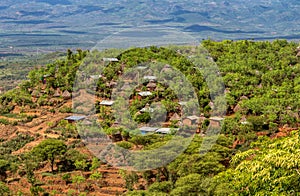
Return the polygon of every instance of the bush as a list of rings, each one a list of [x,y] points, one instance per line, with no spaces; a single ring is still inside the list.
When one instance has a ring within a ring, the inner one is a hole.
[[[0,118],[0,124],[9,125],[11,123],[6,119]]]
[[[5,196],[9,196],[10,194],[10,189],[2,182],[0,182],[0,195]]]
[[[62,180],[63,180],[67,183],[65,184],[71,183],[71,177],[70,173],[67,173],[62,175]]]
[[[44,173],[42,173],[42,177],[53,177],[54,175],[54,174],[46,172]]]
[[[173,186],[172,182],[168,181],[163,181],[165,182],[156,182],[151,185],[148,190],[150,191],[148,192],[163,192],[168,193],[172,190]]]
[[[71,107],[67,107],[65,106],[59,109],[60,114],[61,113],[72,113],[72,108]]]
[[[10,151],[14,151],[18,150],[23,147],[28,143],[34,140],[34,138],[28,135],[18,134],[17,137],[10,140],[0,145],[0,150],[2,147],[1,153]]]

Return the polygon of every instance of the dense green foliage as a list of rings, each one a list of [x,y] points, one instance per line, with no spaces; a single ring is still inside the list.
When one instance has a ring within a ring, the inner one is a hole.
[[[231,41],[214,42],[208,39],[202,43],[209,51],[213,59],[218,65],[226,87],[226,95],[228,106],[227,113],[229,117],[225,119],[222,128],[223,135],[218,139],[218,143],[205,155],[198,154],[201,141],[197,142],[197,137],[195,137],[189,148],[173,162],[166,167],[160,175],[167,174],[162,182],[158,180],[148,187],[146,191],[134,191],[128,195],[166,195],[273,195],[290,195],[299,193],[298,172],[298,136],[295,132],[292,137],[276,140],[272,140],[259,137],[259,133],[273,137],[280,127],[298,127],[299,120],[298,111],[299,93],[297,89],[300,66],[296,50],[297,44],[279,39],[273,42]],[[260,142],[251,143],[256,140]]]
[[[38,160],[43,161],[49,161],[51,168],[52,173],[53,171],[54,165],[56,160],[66,152],[67,148],[67,146],[61,141],[53,139],[46,139],[48,140],[44,140],[33,149],[31,153],[32,153],[33,157],[34,155]]]
[[[290,136],[286,136],[290,130],[299,128],[300,59],[296,56],[298,44],[282,40],[258,42],[250,41],[228,41],[216,42],[207,40],[202,43],[218,66],[225,85],[225,93],[227,101],[226,116],[222,124],[221,135],[207,138],[216,142],[209,151],[200,152],[204,133],[211,122],[207,119],[200,123],[201,134],[197,134],[184,152],[177,157],[176,151],[156,151],[162,156],[175,155],[176,159],[170,163],[153,170],[138,172],[130,172],[120,171],[129,195],[270,195],[296,195],[300,193],[298,164],[299,138],[298,131],[294,131]],[[200,105],[199,111],[205,117],[210,117],[215,103],[211,103],[210,93],[217,89],[217,84],[210,90],[200,70],[195,69],[189,57],[181,54],[179,50],[192,51],[191,47],[179,47],[161,47],[135,48],[124,51],[118,50],[90,52],[78,50],[76,54],[68,51],[66,59],[57,61],[41,68],[32,70],[29,74],[29,80],[20,84],[20,88],[9,91],[0,97],[0,112],[5,115],[0,120],[1,125],[6,126],[17,125],[5,118],[19,116],[15,114],[9,114],[16,106],[21,107],[38,108],[45,105],[52,106],[56,103],[51,102],[57,89],[73,92],[79,89],[72,89],[77,70],[83,62],[94,61],[87,69],[95,73],[98,65],[107,53],[118,58],[119,62],[109,62],[103,71],[103,76],[97,82],[95,94],[99,100],[112,98],[112,83],[117,81],[120,76],[132,67],[159,62],[172,65],[175,69],[180,70],[193,85]],[[52,174],[59,173],[66,184],[73,183],[79,194],[83,189],[80,185],[91,180],[102,186],[101,179],[106,176],[96,170],[101,164],[97,158],[93,159],[78,152],[75,148],[78,144],[78,127],[64,120],[49,123],[45,134],[57,134],[60,139],[47,139],[42,141],[27,154],[18,157],[11,154],[35,139],[29,135],[21,134],[0,143],[0,180],[6,182],[7,173],[17,173],[21,176],[26,176],[31,186],[32,195],[43,191],[34,173],[41,167],[50,166]],[[101,161],[107,159],[119,161],[121,167],[129,157],[126,150],[141,151],[153,150],[170,142],[175,148],[183,143],[182,136],[151,134],[141,135],[138,129],[131,124],[127,127],[118,127],[114,114],[114,108],[99,105],[97,100],[95,109],[103,130],[93,129],[86,138],[99,134],[106,134],[115,142],[117,147],[114,152],[104,151],[100,153]],[[168,118],[176,113],[181,113],[176,94],[170,87],[157,82],[158,91],[151,96],[141,99],[137,96],[139,91],[146,90],[146,82],[131,91],[129,112],[135,122],[146,125],[152,117],[149,112],[141,113],[140,109],[159,101],[167,112]],[[131,160],[135,168],[146,168],[157,161],[149,154]],[[76,103],[74,109],[67,106],[52,108],[49,112],[71,113],[81,107],[81,103]],[[7,186],[0,184],[2,194],[8,194]],[[34,117],[26,116],[22,123],[30,121]],[[86,75],[78,73],[79,79],[86,79]],[[177,127],[176,121],[170,122],[170,127]],[[92,171],[88,177],[82,174],[87,171]],[[280,133],[287,137],[275,139]],[[180,84],[175,84],[174,89],[181,88]],[[58,96],[55,101],[64,99]],[[177,136],[175,141],[170,140]]]
[[[265,123],[275,123],[279,125],[283,125],[287,123],[290,125],[295,125],[299,119],[297,114],[299,106],[299,88],[298,84],[300,69],[299,59],[296,55],[296,43],[290,42],[283,40],[278,40],[271,42],[238,41],[236,42],[231,41],[213,42],[208,40],[203,42],[204,47],[208,49],[212,57],[218,65],[224,80],[226,86],[230,92],[226,93],[230,110],[227,112],[233,112],[233,108],[238,104],[241,106],[240,113],[248,115],[262,116]],[[249,99],[242,99],[244,95]]]
[[[59,89],[62,91],[67,90],[71,92],[74,82],[76,74],[76,71],[80,65],[83,59],[87,54],[88,51],[83,51],[80,49],[78,49],[76,55],[70,50],[68,50],[66,58],[57,60],[42,67],[36,67],[28,73],[28,80],[24,81],[20,84],[19,83],[19,88],[10,90],[0,96],[0,113],[8,113],[13,110],[15,106],[22,106],[20,107],[29,106],[32,108],[36,108],[38,106],[49,105],[53,105],[53,102],[49,101],[51,97],[55,94],[55,89]],[[36,97],[38,99],[33,102],[32,97]]]
[[[254,149],[243,152],[239,152],[232,158],[231,162],[233,167],[224,172],[220,173],[214,177],[212,182],[214,190],[214,195],[222,195],[226,194],[239,195],[296,195],[300,193],[299,184],[299,152],[300,148],[299,143],[299,136],[297,132],[294,132],[291,137],[277,139],[273,141],[265,137],[259,138],[261,139],[250,146]]]
[[[26,144],[34,140],[34,138],[28,135],[26,135],[18,134],[16,137],[8,141],[1,143],[0,146],[1,151],[0,154],[2,155],[6,154],[10,154],[13,151],[19,150],[21,148]]]

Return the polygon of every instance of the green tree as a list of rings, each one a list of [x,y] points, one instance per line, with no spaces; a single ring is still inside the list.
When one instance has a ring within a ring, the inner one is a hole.
[[[4,180],[7,176],[6,171],[9,170],[10,164],[7,160],[4,160],[0,159],[0,174],[1,180]]]
[[[204,180],[202,176],[199,174],[190,174],[186,176],[178,179],[175,185],[175,190],[174,188],[171,192],[171,195],[177,196],[180,195],[184,196],[185,195],[189,195],[193,196],[193,195],[197,196],[198,195],[202,195],[206,193],[206,190],[203,190],[202,186],[201,186]]]
[[[76,184],[78,192],[79,194],[80,192],[80,184],[84,182],[85,182],[86,179],[82,176],[80,175],[76,175],[72,177],[72,183]]]
[[[135,183],[139,182],[138,181],[138,176],[136,172],[130,172],[128,173],[124,170],[120,170],[119,173],[125,181],[126,185],[125,185],[128,190],[132,191],[134,188]]]
[[[97,171],[95,172],[90,175],[90,179],[95,180],[98,187],[100,187],[99,181],[101,180],[103,176],[100,172]]]
[[[59,140],[53,139],[48,139],[43,141],[35,147],[33,149],[31,152],[32,155],[36,157],[40,160],[45,161],[49,161],[51,168],[51,172],[55,171],[54,170],[54,168],[55,160],[59,158],[67,151],[67,147],[64,143],[64,142]]]
[[[96,170],[101,164],[100,160],[98,158],[94,157],[92,160],[92,163],[90,169],[92,171]]]
[[[69,173],[64,174],[62,176],[62,181],[63,179],[66,183],[66,184],[70,183],[71,179],[71,174]]]
[[[300,157],[299,153],[300,149],[299,138],[298,132],[293,132],[291,137],[277,139],[273,141],[265,137],[261,137],[258,142],[252,143],[252,149],[238,153],[233,157],[231,161],[233,168],[220,173],[214,177],[211,186],[212,194],[217,195],[233,194],[238,195],[298,195],[300,191],[299,185],[300,175],[299,169],[300,165]],[[227,188],[222,191],[223,187],[229,187]]]
[[[76,169],[78,170],[82,170],[83,171],[87,169],[88,168],[88,164],[87,164],[86,160],[76,160],[74,166],[75,164]]]
[[[2,182],[0,182],[0,195],[5,196],[10,196],[11,194],[10,189]]]
[[[157,192],[161,192],[168,193],[172,190],[173,186],[173,183],[169,181],[166,181],[162,182],[155,182],[148,188],[149,192],[153,192],[154,195]]]

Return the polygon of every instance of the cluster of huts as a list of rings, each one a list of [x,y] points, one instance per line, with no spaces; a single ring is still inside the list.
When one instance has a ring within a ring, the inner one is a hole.
[[[195,127],[195,131],[199,131],[200,125],[207,119],[203,116],[195,116],[197,115],[183,117],[179,114],[178,113],[174,113],[171,117],[168,118],[168,122],[162,123],[161,126],[162,127],[143,126],[139,128],[142,134],[155,133],[166,134],[173,133],[173,132],[178,130],[178,128],[169,128],[170,122],[176,122],[177,127],[184,126],[191,126]],[[148,83],[145,85],[147,90],[137,92],[137,97],[130,97],[136,99],[141,100],[148,97],[153,95],[153,91],[157,90],[157,76],[147,75],[142,78]],[[212,117],[208,119],[210,122],[210,126],[220,126],[221,122],[223,121],[223,117]],[[149,104],[146,104],[144,108],[140,109],[138,112],[139,114],[147,112],[152,113],[150,112],[154,112],[154,108],[151,108]],[[104,106],[109,107],[113,105],[115,101],[109,100],[102,100],[100,103],[101,106]],[[124,83],[124,87],[121,88],[124,89],[124,90],[129,87],[129,84]],[[168,69],[169,65],[165,65],[164,69]],[[179,105],[183,105],[181,104],[179,103]]]
[[[61,92],[60,88],[55,89],[57,90],[52,89],[54,92],[53,97],[56,98],[62,98],[66,100],[71,98],[72,96],[72,95],[68,90],[62,91]],[[32,89],[31,96],[34,98],[38,98],[47,92],[44,90],[38,90],[34,89],[33,91]]]
[[[198,116],[194,115],[190,116],[183,116],[177,113],[173,113],[171,117],[168,118],[168,122],[162,123],[160,127],[144,126],[138,127],[142,134],[156,133],[161,134],[167,134],[175,132],[179,130],[178,128],[169,128],[170,122],[175,122],[178,127],[185,126],[191,126],[195,128],[195,131],[199,131],[200,126],[205,120],[209,120],[211,126],[220,126],[221,122],[223,121],[223,117],[211,117],[208,119],[203,116]],[[138,91],[136,97],[130,97],[132,98],[136,98],[140,100],[153,95],[153,91],[158,90],[157,81],[157,77],[152,75],[146,75],[142,77],[147,83],[143,91]],[[103,100],[99,103],[100,106],[109,107],[114,106],[112,105],[116,102],[112,100]],[[65,119],[70,122],[74,122],[79,121],[86,118],[82,116],[71,116]],[[148,103],[145,107],[138,111],[138,113],[150,112],[154,112],[153,107],[152,109]],[[107,61],[114,62],[119,60],[114,58],[104,58],[103,61]],[[106,84],[111,87],[116,85],[115,81],[112,81]],[[92,79],[99,79],[102,75],[91,76]],[[122,89],[126,89],[130,85],[125,83]],[[114,123],[111,127],[117,127],[120,123]],[[170,65],[165,65],[164,69],[169,69]],[[55,95],[59,96],[59,93],[55,93]],[[67,95],[68,94],[64,92],[63,94]]]

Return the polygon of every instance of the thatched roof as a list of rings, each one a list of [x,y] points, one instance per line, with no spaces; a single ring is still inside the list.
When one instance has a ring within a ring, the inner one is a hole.
[[[59,88],[57,90],[56,88],[54,95],[52,96],[56,97],[60,97],[61,96],[61,92]]]
[[[125,83],[121,88],[121,90],[127,90],[132,88],[129,83]]]
[[[263,87],[261,83],[256,87],[261,88]]]
[[[203,116],[200,116],[198,120],[200,122],[205,122],[203,121],[207,119],[207,118]]]
[[[242,96],[241,95],[240,100],[247,100],[250,99],[246,96]]]
[[[117,84],[117,82],[111,81],[106,83],[106,87],[115,87]]]
[[[230,89],[228,88],[227,87],[224,91],[224,94],[229,93],[230,93]]]
[[[33,92],[31,94],[32,97],[39,97],[39,91],[35,90],[33,90]]]
[[[247,120],[246,116],[242,116],[241,121],[247,121]]]
[[[152,82],[149,82],[146,87],[149,88],[156,88],[157,84],[156,86],[156,83]]]
[[[117,119],[112,125],[111,127],[119,127],[120,125],[120,123]]]
[[[180,120],[181,119],[180,116],[176,113],[169,119],[172,121],[176,120]]]
[[[118,82],[112,81],[108,84],[110,84],[110,86],[114,87],[115,85],[116,87],[117,83]]]
[[[171,65],[167,64],[162,68],[161,72],[166,72],[172,70],[172,69]]]
[[[233,110],[235,113],[241,111],[242,110],[242,106],[241,108],[240,104],[237,104],[234,108]]]
[[[65,90],[62,95],[63,98],[67,99],[71,98],[71,93],[69,91]]]

